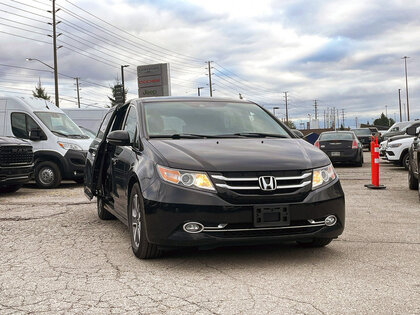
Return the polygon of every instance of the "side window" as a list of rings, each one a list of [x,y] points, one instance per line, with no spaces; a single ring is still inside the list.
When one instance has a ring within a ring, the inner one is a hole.
[[[130,137],[130,141],[136,146],[138,146],[138,142],[137,123],[137,116],[136,111],[134,107],[130,107],[125,120],[123,130],[125,130],[129,133]]]
[[[110,119],[112,115],[112,111],[109,111],[105,116],[102,122],[97,134],[97,138],[102,139],[103,139],[104,135],[105,132],[108,125]]]
[[[40,129],[39,125],[28,115],[23,113],[12,113],[11,116],[11,120],[12,132],[15,137],[25,139],[29,139],[29,135],[31,130],[36,128]],[[42,132],[41,135],[46,138],[44,134]]]

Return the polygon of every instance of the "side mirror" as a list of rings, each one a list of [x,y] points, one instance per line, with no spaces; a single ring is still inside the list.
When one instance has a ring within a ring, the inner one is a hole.
[[[420,127],[415,126],[411,126],[406,129],[406,132],[408,135],[415,136],[419,134]]]
[[[29,140],[36,141],[40,141],[42,137],[42,130],[39,128],[34,128],[30,130],[29,135]]]
[[[130,137],[129,133],[125,130],[117,130],[110,132],[107,137],[107,139],[108,143],[109,143],[116,146],[127,146],[131,144]]]

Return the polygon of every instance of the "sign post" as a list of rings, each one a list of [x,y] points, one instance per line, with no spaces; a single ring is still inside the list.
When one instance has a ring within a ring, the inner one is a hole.
[[[163,63],[161,64],[145,65],[137,67],[138,91],[139,97],[148,97],[167,96],[171,96],[170,78],[169,63]]]

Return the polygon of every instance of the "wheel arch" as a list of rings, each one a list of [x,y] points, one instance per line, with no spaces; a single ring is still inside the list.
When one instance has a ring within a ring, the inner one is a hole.
[[[55,163],[58,167],[62,176],[65,174],[64,158],[58,153],[53,151],[36,151],[34,154],[34,163],[35,165],[41,162],[45,161],[49,161]]]

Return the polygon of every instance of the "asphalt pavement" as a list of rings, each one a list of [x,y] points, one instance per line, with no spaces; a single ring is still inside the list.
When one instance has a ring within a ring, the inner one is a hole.
[[[159,259],[146,261],[138,260],[131,251],[128,229],[118,221],[102,221],[96,216],[96,201],[89,202],[84,196],[82,186],[68,182],[54,190],[40,190],[30,184],[16,193],[0,196],[0,314],[31,313],[65,313],[96,314],[102,313],[187,314],[420,314],[420,205],[417,192],[408,190],[407,172],[391,164],[381,163],[381,183],[387,186],[387,190],[368,190],[363,185],[370,182],[369,153],[365,152],[365,167],[340,166],[336,167],[346,195],[346,226],[344,234],[325,248],[317,249],[302,248],[294,244],[221,248],[207,251],[185,250],[171,252]]]

